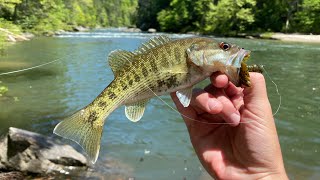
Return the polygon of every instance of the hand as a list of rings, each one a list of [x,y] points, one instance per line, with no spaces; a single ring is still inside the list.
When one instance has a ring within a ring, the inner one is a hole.
[[[192,144],[198,157],[205,168],[213,177],[220,179],[273,179],[287,179],[283,163],[281,151],[271,108],[267,95],[265,81],[263,75],[258,73],[250,73],[252,87],[238,88],[231,83],[226,76],[219,73],[216,73],[211,76],[211,84],[203,90],[196,90],[193,95],[190,106],[185,108],[181,105],[174,92],[171,95],[187,126]]]

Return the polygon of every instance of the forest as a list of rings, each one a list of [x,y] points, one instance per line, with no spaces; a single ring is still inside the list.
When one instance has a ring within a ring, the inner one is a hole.
[[[320,34],[320,0],[211,0],[0,0],[0,28],[8,29],[13,32],[31,32],[35,34],[45,34],[52,31],[61,30],[71,31],[76,26],[81,26],[93,28],[104,27],[137,27],[143,30],[150,28],[156,28],[158,31],[183,33],[192,32],[204,34],[227,35],[235,35],[241,33],[251,33],[274,32],[316,34]]]

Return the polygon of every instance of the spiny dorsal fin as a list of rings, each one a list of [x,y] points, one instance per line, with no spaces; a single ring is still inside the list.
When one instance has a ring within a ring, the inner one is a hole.
[[[123,50],[115,50],[110,53],[108,57],[109,66],[110,66],[115,76],[116,76],[121,68],[126,64],[131,63],[135,54],[131,52]]]
[[[142,44],[134,53],[137,54],[141,54],[146,52],[151,49],[164,44],[172,40],[167,36],[163,35],[162,35],[155,37],[151,38],[148,42]]]

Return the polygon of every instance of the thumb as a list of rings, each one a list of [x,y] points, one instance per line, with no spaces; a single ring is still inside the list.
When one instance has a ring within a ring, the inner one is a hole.
[[[243,92],[244,94],[244,102],[247,103],[251,103],[253,102],[258,103],[258,101],[264,101],[268,100],[266,85],[264,77],[261,73],[250,72],[250,77],[251,87],[246,87]]]
[[[263,75],[259,73],[255,73],[251,72],[250,75],[251,87],[245,87],[244,92],[243,90],[244,98],[243,96],[244,104],[244,109],[241,111],[245,114],[243,114],[242,119],[244,121],[250,121],[254,119],[261,123],[268,124],[268,123],[263,121],[265,121],[271,119],[272,119],[272,111],[270,103],[267,94],[267,92],[265,80]]]

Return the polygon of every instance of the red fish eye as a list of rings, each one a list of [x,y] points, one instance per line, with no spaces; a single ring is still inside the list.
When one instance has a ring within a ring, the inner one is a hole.
[[[223,42],[222,41],[219,45],[220,48],[226,51],[230,49],[231,45],[227,43]]]

